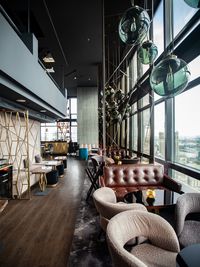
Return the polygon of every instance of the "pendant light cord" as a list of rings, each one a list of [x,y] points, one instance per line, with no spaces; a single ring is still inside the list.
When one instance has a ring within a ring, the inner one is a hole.
[[[48,16],[53,29],[55,35],[59,46],[65,62],[67,66],[69,65],[67,60],[62,46],[59,38],[55,27],[50,13],[45,0],[43,0],[44,5]]]

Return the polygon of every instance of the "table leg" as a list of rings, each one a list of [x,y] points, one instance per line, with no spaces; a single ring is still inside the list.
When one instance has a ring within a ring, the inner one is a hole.
[[[47,183],[46,173],[42,173],[40,174],[39,183],[40,189],[41,191],[45,191]]]

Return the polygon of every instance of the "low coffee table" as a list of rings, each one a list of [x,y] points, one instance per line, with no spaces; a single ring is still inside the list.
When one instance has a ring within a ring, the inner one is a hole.
[[[131,192],[127,193],[124,197],[124,202],[127,203],[140,203],[146,206],[147,210],[150,211],[157,213],[162,209],[169,208],[174,208],[177,198],[181,194],[165,189],[153,189],[153,190],[155,193],[155,197],[153,198],[148,198],[147,195],[147,190],[143,190]]]

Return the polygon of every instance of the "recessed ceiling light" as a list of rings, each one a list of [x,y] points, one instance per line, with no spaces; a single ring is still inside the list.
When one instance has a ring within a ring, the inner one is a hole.
[[[92,79],[89,77],[88,80],[89,81]]]
[[[41,110],[40,111],[40,112],[45,113],[47,111],[43,109]]]
[[[26,100],[24,99],[18,99],[15,101],[22,103],[26,102]]]
[[[74,79],[75,80],[78,78],[75,76]]]

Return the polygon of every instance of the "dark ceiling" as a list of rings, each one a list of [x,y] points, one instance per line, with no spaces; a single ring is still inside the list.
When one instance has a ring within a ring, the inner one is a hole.
[[[61,88],[67,88],[69,92],[78,86],[97,86],[98,82],[98,69],[102,62],[102,0],[66,1],[56,1],[48,0],[34,1],[22,0],[18,1],[14,0],[0,0],[0,3],[17,26],[21,32],[28,32],[28,22],[30,22],[30,31],[34,33],[38,40],[39,48],[39,57],[41,61],[45,54],[50,51],[56,62],[44,65],[49,68],[53,67],[56,72],[51,74],[54,79]],[[106,30],[106,36],[110,35],[110,39],[115,40],[118,29],[118,22],[121,15],[125,10],[131,6],[131,0],[106,0],[104,5]],[[142,5],[144,1],[134,1]]]

